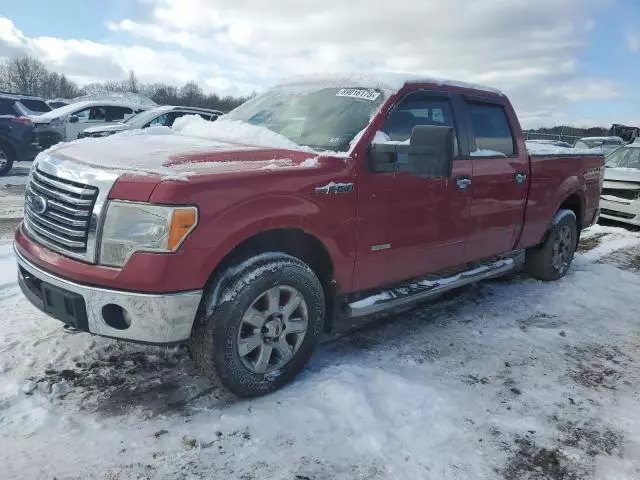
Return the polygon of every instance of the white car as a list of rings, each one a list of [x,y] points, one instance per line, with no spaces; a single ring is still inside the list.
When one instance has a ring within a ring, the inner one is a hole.
[[[623,146],[607,156],[605,164],[606,168],[600,205],[601,211],[600,217],[606,219],[633,225],[640,226],[640,139],[636,139],[635,143]]]
[[[137,113],[145,109],[138,106],[134,106],[119,102],[101,101],[81,101],[64,106],[42,115],[32,118],[35,125],[39,143],[44,149],[62,141],[69,141],[77,139],[80,132],[90,127],[108,125],[114,123],[122,122]]]

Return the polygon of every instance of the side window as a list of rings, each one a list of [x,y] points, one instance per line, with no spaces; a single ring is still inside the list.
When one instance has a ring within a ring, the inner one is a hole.
[[[104,107],[96,106],[98,107],[94,107],[90,108],[89,121],[106,121],[106,108],[108,107]]]
[[[0,115],[5,115],[14,116],[18,115],[14,108],[11,101],[5,100],[0,99]]]
[[[89,121],[92,108],[87,108],[82,110],[81,110],[73,114],[74,115],[79,118],[79,123],[85,123]]]
[[[178,118],[182,117],[186,115],[191,115],[191,113],[185,112],[173,112],[165,125],[169,127],[171,127],[177,118]]]
[[[169,115],[170,114],[166,113],[157,117],[151,121],[149,122],[147,126],[151,127],[152,126],[168,126],[169,119]]]
[[[471,123],[472,133],[475,137],[476,151],[471,153],[472,156],[513,156],[515,152],[514,142],[511,130],[505,110],[501,105],[473,103],[469,103],[468,107]]]
[[[390,141],[401,142],[408,142],[414,127],[422,125],[443,126],[449,126],[455,128],[455,124],[451,107],[449,101],[445,99],[431,97],[416,93],[405,98],[393,111],[386,119],[382,128],[382,132],[387,135]],[[458,141],[456,132],[455,136],[454,155],[458,156]]]
[[[105,122],[124,121],[125,117],[130,115],[134,112],[131,108],[124,107],[107,106],[105,109]]]

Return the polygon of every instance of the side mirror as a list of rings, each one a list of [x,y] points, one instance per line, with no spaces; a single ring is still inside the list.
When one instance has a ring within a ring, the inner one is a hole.
[[[425,178],[449,178],[452,174],[454,151],[454,129],[450,127],[421,125],[414,127],[409,142],[393,142],[373,143],[370,148],[370,158],[372,170],[378,172],[405,172]]]
[[[69,123],[78,123],[79,121],[79,117],[75,115],[71,115],[69,118]]]

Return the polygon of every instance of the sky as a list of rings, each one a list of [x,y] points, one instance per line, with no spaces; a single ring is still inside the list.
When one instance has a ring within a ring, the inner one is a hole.
[[[36,56],[48,67],[82,83],[124,79],[132,69],[142,81],[181,84],[194,79],[206,90],[222,94],[241,95],[262,91],[286,77],[302,74],[354,71],[370,73],[389,71],[428,75],[490,85],[501,89],[510,97],[525,128],[566,124],[581,126],[609,126],[613,123],[640,125],[640,0],[402,0],[394,3],[377,0],[204,0],[67,0],[63,3],[46,0],[15,1],[0,0],[0,59],[25,54]]]

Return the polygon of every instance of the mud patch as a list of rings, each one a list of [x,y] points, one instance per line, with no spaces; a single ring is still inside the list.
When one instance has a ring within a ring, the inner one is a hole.
[[[201,408],[203,402],[212,406],[232,401],[234,397],[218,385],[214,385],[206,379],[199,377],[196,370],[185,349],[180,348],[166,349],[148,347],[135,350],[135,346],[115,344],[106,348],[89,361],[76,361],[72,368],[46,370],[42,376],[28,379],[38,385],[38,390],[51,396],[54,401],[72,400],[82,410],[87,410],[108,416],[124,414],[131,411],[136,411],[146,416],[176,412],[188,414],[189,407],[197,403]]]
[[[558,425],[558,427],[565,437],[562,441],[563,445],[570,447],[577,448],[585,452],[588,456],[593,457],[600,454],[622,457],[622,453],[624,437],[621,433],[608,427],[604,427],[599,429],[589,425],[578,426],[574,423],[569,422]]]
[[[612,264],[624,270],[635,272],[640,272],[640,246],[635,246],[616,251],[599,259],[598,263]]]
[[[524,331],[528,330],[530,328],[553,329],[559,328],[564,323],[557,320],[557,315],[548,314],[543,312],[538,312],[530,316],[525,319],[519,319],[518,322],[520,329]]]
[[[623,375],[624,367],[628,362],[628,358],[618,347],[604,345],[592,344],[589,345],[573,347],[568,347],[566,355],[575,361],[576,366],[570,369],[569,375],[572,380],[585,387],[593,389],[598,389],[602,388],[615,391],[623,380]]]
[[[530,437],[515,439],[517,450],[502,471],[503,477],[507,480],[574,480],[583,479],[589,475],[585,471],[566,456],[558,447],[552,448],[539,447]]]
[[[607,233],[598,233],[600,234],[595,234],[586,238],[581,239],[578,246],[577,251],[583,253],[591,250],[595,248],[600,245],[601,241],[604,237],[608,235]]]

